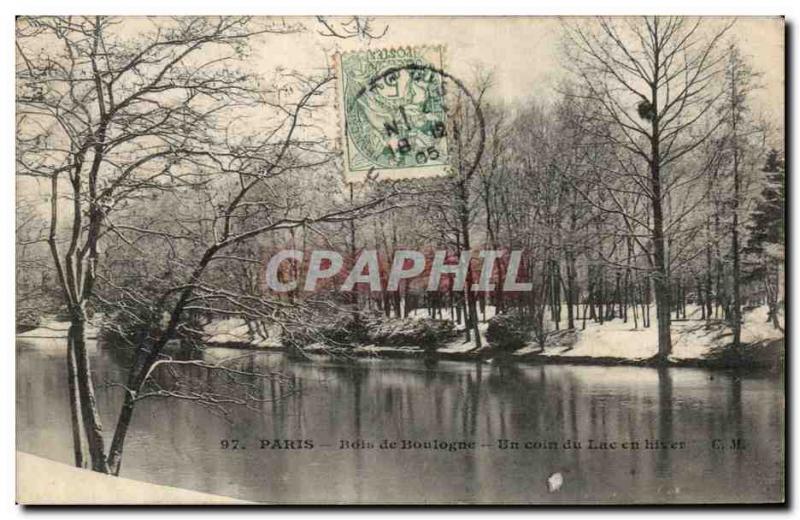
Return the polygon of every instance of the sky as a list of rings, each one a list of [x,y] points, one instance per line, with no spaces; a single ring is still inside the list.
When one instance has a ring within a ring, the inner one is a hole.
[[[388,31],[381,40],[363,41],[357,39],[341,40],[317,36],[318,24],[311,18],[298,19],[311,30],[302,34],[286,36],[268,36],[263,43],[255,45],[253,58],[265,72],[276,65],[299,69],[303,63],[308,66],[325,66],[334,52],[358,49],[431,44],[446,46],[446,67],[448,72],[467,81],[476,67],[492,69],[494,83],[492,97],[511,104],[533,98],[551,99],[555,88],[565,74],[561,61],[563,57],[561,50],[563,24],[582,20],[576,18],[534,17],[377,17],[373,21],[377,33],[388,24]],[[756,110],[782,121],[784,109],[784,26],[782,18],[738,17],[728,36],[728,40],[737,41],[756,69],[763,74],[760,80],[762,88],[753,94],[753,104]],[[731,18],[710,17],[703,23],[709,30],[730,22]]]
[[[423,45],[442,45],[446,48],[445,69],[454,76],[468,82],[477,67],[492,70],[493,86],[490,94],[493,100],[512,105],[531,99],[541,101],[553,99],[554,89],[565,76],[561,51],[563,24],[592,19],[545,17],[378,17],[373,20],[376,34],[388,26],[385,36],[377,40],[339,39],[321,36],[316,32],[322,27],[314,17],[284,18],[288,24],[301,23],[308,29],[297,34],[260,36],[251,42],[251,53],[247,59],[247,67],[263,74],[268,79],[274,76],[276,68],[306,72],[327,68],[336,52],[360,49]],[[751,95],[753,108],[757,116],[762,114],[779,130],[784,128],[784,24],[782,18],[739,17],[729,33],[729,39],[737,42],[762,76],[759,80],[762,87]],[[153,29],[152,20],[130,17],[117,27],[126,38]],[[336,123],[328,112],[318,124],[336,133]],[[731,18],[711,18],[704,22],[709,29],[729,22]],[[19,184],[18,177],[17,194],[43,188]],[[341,18],[329,18],[332,23],[341,22]]]

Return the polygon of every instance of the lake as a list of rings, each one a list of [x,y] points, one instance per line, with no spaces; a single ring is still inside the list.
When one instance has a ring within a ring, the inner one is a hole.
[[[783,498],[785,385],[780,373],[750,374],[687,368],[660,369],[633,367],[498,365],[471,362],[363,359],[356,361],[324,359],[295,360],[282,353],[258,353],[237,362],[242,368],[283,374],[284,383],[254,378],[251,393],[259,398],[251,408],[231,406],[227,415],[185,400],[158,397],[138,404],[126,443],[121,475],[129,478],[266,503],[650,503],[779,501]],[[65,340],[17,340],[17,449],[66,463],[72,463],[71,433],[66,389]],[[109,439],[122,398],[120,389],[102,385],[110,381],[124,381],[125,358],[113,349],[90,342],[103,424]],[[205,388],[214,383],[203,368],[183,367],[181,377]],[[240,355],[244,352],[210,347],[202,356],[215,360]],[[558,472],[563,483],[555,491],[547,479]]]

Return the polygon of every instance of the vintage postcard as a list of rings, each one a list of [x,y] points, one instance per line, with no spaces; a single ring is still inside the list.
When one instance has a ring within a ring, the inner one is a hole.
[[[520,505],[773,504],[786,502],[785,245],[785,27],[780,17],[449,17],[73,16],[16,17],[16,497],[19,504]]]

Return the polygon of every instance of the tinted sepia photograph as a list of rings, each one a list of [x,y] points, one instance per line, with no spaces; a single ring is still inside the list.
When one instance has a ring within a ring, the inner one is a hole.
[[[664,16],[41,16],[17,16],[15,23],[15,218],[16,502],[25,505],[675,505],[785,504],[786,497],[786,182],[785,21],[782,17]]]

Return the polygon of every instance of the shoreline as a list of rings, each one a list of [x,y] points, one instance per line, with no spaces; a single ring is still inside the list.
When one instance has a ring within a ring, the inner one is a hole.
[[[742,345],[745,352],[749,349],[767,347],[780,350],[769,360],[755,363],[748,363],[735,359],[723,351],[721,355],[714,357],[688,358],[671,358],[662,366],[651,358],[629,358],[614,356],[585,356],[524,352],[501,353],[490,347],[484,347],[479,351],[474,348],[463,350],[426,350],[412,346],[376,346],[330,347],[317,344],[306,348],[303,352],[308,355],[321,356],[337,359],[349,358],[362,359],[412,359],[436,361],[452,361],[541,365],[612,366],[631,366],[655,368],[659,366],[729,370],[746,368],[776,371],[782,369],[785,363],[785,339],[775,339]],[[271,345],[267,347],[242,341],[212,342],[204,345],[204,350],[217,348],[264,353],[290,353],[295,349],[284,345]],[[62,339],[54,337],[17,336],[17,341]]]
[[[665,365],[660,365],[652,358],[628,358],[612,356],[567,356],[558,354],[526,353],[500,353],[493,349],[485,347],[479,351],[474,349],[462,351],[432,351],[410,346],[403,347],[371,346],[355,346],[351,348],[318,346],[313,346],[305,350],[305,354],[327,356],[333,358],[416,359],[426,360],[465,361],[491,363],[521,363],[533,365],[630,366],[657,368],[658,366],[715,369],[733,369],[750,368],[762,370],[779,370],[784,366],[785,340],[779,339],[743,345],[744,350],[767,347],[780,349],[779,358],[762,363],[747,363],[734,359],[724,351],[719,356],[703,358],[670,358]],[[286,353],[293,351],[291,347],[281,346],[263,347],[241,342],[207,344],[205,348],[222,348],[267,353],[271,352]]]
[[[747,314],[740,348],[736,351],[730,343],[731,334],[723,321],[680,320],[673,326],[673,350],[665,364],[656,359],[657,341],[654,328],[640,328],[625,321],[611,320],[604,324],[590,323],[580,328],[556,330],[549,334],[543,350],[538,342],[529,340],[510,352],[493,346],[486,336],[489,321],[480,322],[479,328],[483,346],[479,349],[475,343],[464,341],[464,328],[459,328],[438,340],[435,347],[421,347],[413,333],[403,338],[394,335],[395,344],[389,346],[376,338],[373,343],[359,342],[333,345],[321,342],[306,344],[298,354],[296,347],[283,343],[279,335],[255,338],[246,323],[239,319],[218,320],[207,326],[201,349],[222,348],[258,352],[282,352],[300,357],[304,355],[351,359],[420,359],[430,363],[438,360],[498,363],[657,367],[661,366],[724,369],[760,369],[779,370],[785,366],[785,335],[767,323],[765,309],[758,309]],[[42,327],[16,335],[17,341],[27,341],[53,350],[66,336],[69,323],[50,320]],[[183,352],[180,340],[173,340],[164,353]],[[87,340],[102,335],[98,326],[87,332]],[[420,318],[410,315],[409,322]]]

